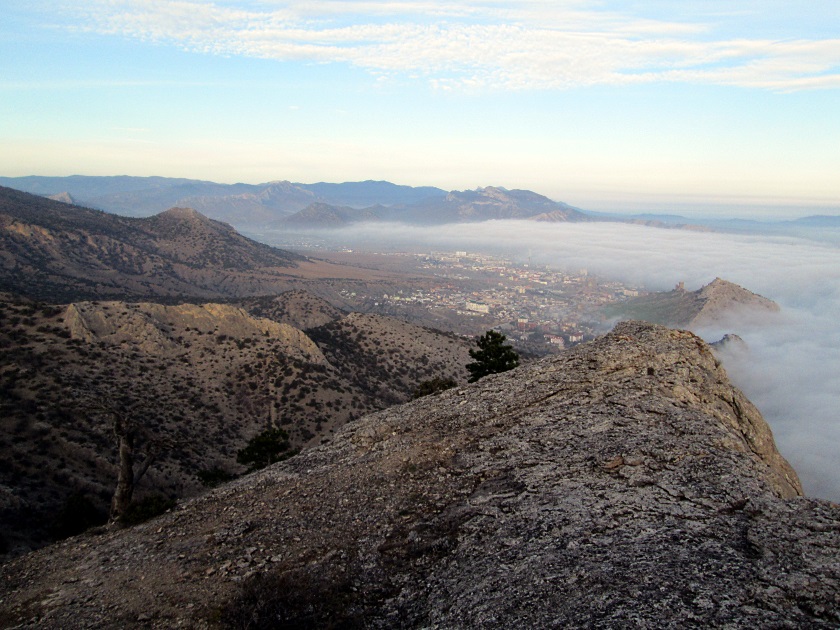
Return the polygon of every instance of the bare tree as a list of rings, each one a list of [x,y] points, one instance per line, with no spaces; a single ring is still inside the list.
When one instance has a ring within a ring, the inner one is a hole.
[[[106,418],[115,439],[117,448],[117,481],[111,501],[108,526],[112,527],[119,526],[132,500],[136,486],[167,445],[153,435],[142,422],[143,413],[141,405],[132,402],[130,396],[112,397],[106,398],[94,392],[87,391],[81,393],[81,407],[94,414]]]
[[[148,432],[142,429],[134,416],[133,410],[127,410],[110,403],[102,404],[102,409],[111,417],[114,436],[117,442],[118,462],[117,483],[112,497],[109,518],[109,526],[118,525],[132,501],[134,490],[136,486],[160,453],[160,442],[152,439]]]

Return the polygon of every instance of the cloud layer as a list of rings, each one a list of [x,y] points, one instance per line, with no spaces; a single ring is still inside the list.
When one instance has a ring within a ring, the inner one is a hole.
[[[485,0],[459,2],[391,0],[354,2],[346,1],[269,1],[260,3],[202,2],[195,0],[98,0],[72,11],[84,17],[84,30],[176,45],[191,51],[289,61],[350,64],[381,76],[421,76],[439,89],[554,89],[597,84],[633,84],[657,82],[682,82],[753,87],[783,91],[840,87],[840,39],[765,38],[719,37],[708,23],[645,18],[619,10],[609,10],[610,3],[576,1],[554,2],[505,2]]]
[[[524,260],[530,255],[534,263],[575,270],[584,267],[592,273],[656,290],[668,290],[681,280],[692,291],[719,276],[778,302],[783,309],[779,317],[734,321],[718,328],[695,331],[711,342],[732,331],[744,338],[751,350],[746,354],[727,354],[723,362],[732,379],[759,408],[773,429],[780,450],[798,471],[808,494],[840,502],[840,388],[836,387],[840,366],[840,247],[796,238],[701,233],[617,224],[541,224],[505,221],[426,228],[380,224],[364,226],[336,237],[347,243],[387,244],[395,249],[420,247],[499,252]]]

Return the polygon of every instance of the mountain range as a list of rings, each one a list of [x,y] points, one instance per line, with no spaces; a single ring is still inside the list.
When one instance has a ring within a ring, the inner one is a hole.
[[[179,178],[115,176],[109,177],[87,176],[53,177],[28,176],[24,177],[0,177],[0,185],[70,203],[127,216],[150,216],[174,207],[190,207],[211,218],[226,222],[246,231],[269,229],[306,230],[343,227],[360,221],[399,221],[408,223],[429,224],[500,219],[529,219],[541,221],[607,221],[681,230],[790,235],[840,244],[840,217],[833,215],[814,215],[791,220],[764,220],[687,217],[664,213],[623,214],[582,210],[529,191],[512,190],[491,186],[470,191],[447,191],[431,186],[403,186],[384,181],[303,184],[286,181],[274,181],[261,184],[228,184]]]
[[[303,184],[280,181],[257,185],[237,184],[229,185],[182,179],[123,177],[82,177],[53,178],[52,177],[0,178],[0,185],[127,216],[146,216],[159,213],[173,207],[190,207],[209,217],[241,227],[333,228],[360,221],[395,221],[424,224],[526,218],[555,221],[588,221],[587,216],[576,209],[533,192],[490,187],[467,191],[448,192],[432,187],[408,187],[381,181]]]

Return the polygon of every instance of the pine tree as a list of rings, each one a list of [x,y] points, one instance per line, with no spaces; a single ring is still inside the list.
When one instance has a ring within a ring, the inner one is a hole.
[[[477,339],[478,350],[470,350],[469,354],[475,361],[466,366],[471,375],[468,382],[474,382],[489,374],[493,374],[511,370],[519,365],[519,356],[510,345],[505,344],[506,336],[496,331],[490,330]]]

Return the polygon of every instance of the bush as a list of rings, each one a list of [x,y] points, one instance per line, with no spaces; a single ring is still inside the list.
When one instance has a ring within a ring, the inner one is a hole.
[[[439,393],[455,387],[457,382],[450,378],[446,378],[434,377],[436,378],[421,382],[412,394],[413,399],[417,399],[425,396]]]
[[[365,601],[365,589],[357,588],[353,583],[352,574],[343,566],[319,564],[283,572],[277,570],[263,574],[258,574],[245,581],[234,600],[223,610],[222,617],[225,627],[258,630],[263,629],[328,630],[364,628],[366,614],[371,602]]]
[[[282,429],[275,428],[266,430],[252,438],[245,447],[237,452],[237,462],[249,467],[249,473],[277,462],[282,461],[296,454],[298,450],[290,450],[290,445],[288,433]]]

